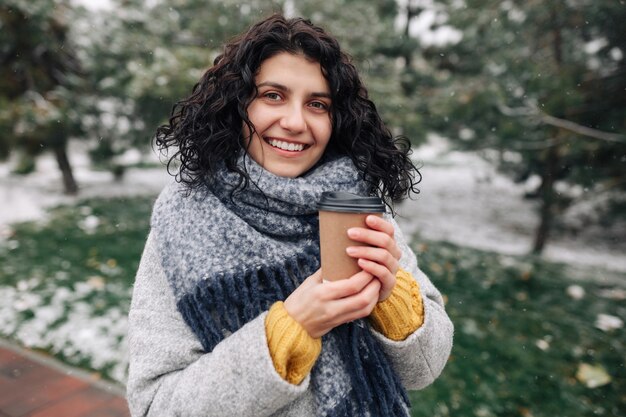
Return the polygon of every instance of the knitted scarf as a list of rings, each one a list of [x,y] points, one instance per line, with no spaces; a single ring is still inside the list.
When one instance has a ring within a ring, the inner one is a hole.
[[[152,224],[165,273],[174,293],[178,309],[207,352],[211,351],[219,342],[268,309],[276,301],[286,299],[300,283],[319,268],[319,242],[316,203],[323,191],[343,191],[366,195],[369,189],[348,157],[327,160],[305,175],[297,178],[278,177],[265,170],[246,156],[238,162],[245,165],[254,183],[231,198],[231,190],[238,182],[238,176],[224,167],[207,187],[186,196],[181,185],[175,183],[167,187],[158,198],[153,213]],[[379,343],[364,320],[358,320],[334,329],[322,338],[322,351],[310,375],[318,416],[407,416],[408,398]]]

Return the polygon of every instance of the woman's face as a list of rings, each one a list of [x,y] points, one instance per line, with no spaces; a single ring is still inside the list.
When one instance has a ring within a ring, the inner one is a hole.
[[[331,97],[328,83],[324,77],[319,63],[309,60],[302,55],[295,55],[283,52],[265,60],[261,65],[255,78],[258,94],[247,108],[248,117],[255,129],[249,143],[248,153],[260,165],[275,175],[283,177],[297,177],[307,172],[320,160],[329,141],[332,131],[330,113]],[[244,135],[250,138],[250,131],[244,123]]]

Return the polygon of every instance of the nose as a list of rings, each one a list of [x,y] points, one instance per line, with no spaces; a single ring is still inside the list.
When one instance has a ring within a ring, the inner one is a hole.
[[[284,129],[289,131],[293,133],[298,133],[307,130],[307,124],[302,109],[298,106],[292,106],[285,110],[285,112],[282,116],[280,122],[280,126]]]

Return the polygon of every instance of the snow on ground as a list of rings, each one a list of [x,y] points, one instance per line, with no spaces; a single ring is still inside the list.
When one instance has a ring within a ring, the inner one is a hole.
[[[537,202],[523,199],[524,185],[516,184],[507,177],[495,171],[494,167],[476,154],[450,151],[442,138],[431,137],[429,144],[415,151],[414,158],[423,164],[421,171],[423,179],[419,186],[420,194],[413,200],[408,200],[399,207],[400,218],[399,222],[407,233],[434,240],[442,240],[461,245],[508,254],[524,254],[529,252],[532,246],[534,233],[538,223]],[[544,257],[550,260],[581,266],[601,267],[620,272],[626,272],[626,242],[610,239],[607,234],[597,230],[583,231],[576,236],[553,236],[546,247]]]
[[[120,284],[105,283],[95,278],[82,282],[78,282],[69,287],[63,282],[68,278],[58,273],[53,279],[30,278],[19,282],[17,286],[0,286],[0,333],[9,336],[28,348],[48,350],[55,355],[63,356],[76,365],[88,365],[91,369],[100,370],[107,368],[110,377],[123,384],[126,378],[127,360],[126,350],[127,314],[132,290]],[[117,299],[119,305],[105,309],[98,309],[98,302],[107,297]]]
[[[9,224],[18,222],[44,219],[46,208],[62,204],[75,204],[79,199],[97,197],[110,197],[140,195],[156,195],[171,178],[163,168],[138,169],[134,168],[128,169],[123,180],[119,182],[113,181],[113,175],[109,172],[92,170],[89,166],[89,158],[81,148],[72,150],[70,157],[76,180],[80,188],[79,196],[67,196],[63,194],[61,174],[52,155],[44,154],[37,162],[37,171],[27,176],[10,175],[11,163],[0,164],[0,201],[6,202],[0,205],[0,231]],[[156,155],[151,155],[148,162],[158,162]]]

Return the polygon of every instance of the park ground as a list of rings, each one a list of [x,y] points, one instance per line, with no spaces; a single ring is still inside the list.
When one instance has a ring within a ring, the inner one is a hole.
[[[415,155],[423,162],[421,194],[399,208],[399,221],[410,238],[422,268],[446,297],[447,309],[456,327],[454,351],[443,374],[429,389],[411,393],[414,416],[626,416],[626,339],[623,323],[626,318],[626,258],[619,227],[607,230],[595,227],[577,228],[557,234],[543,257],[527,256],[536,219],[534,202],[522,198],[526,188],[513,183],[478,156],[450,151],[436,140]],[[8,166],[0,166],[0,196],[5,203],[0,209],[0,336],[22,346],[47,353],[64,362],[82,368],[102,379],[124,385],[127,364],[125,337],[132,282],[148,228],[150,209],[157,193],[169,179],[162,168],[131,168],[122,182],[113,182],[109,173],[92,171],[79,152],[75,154],[77,177],[82,186],[80,197],[60,196],[60,183],[51,161],[42,160],[36,173],[20,180],[8,175]],[[579,208],[566,219],[571,225],[590,215]]]

